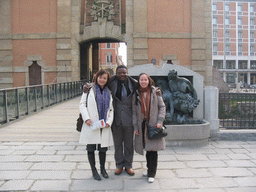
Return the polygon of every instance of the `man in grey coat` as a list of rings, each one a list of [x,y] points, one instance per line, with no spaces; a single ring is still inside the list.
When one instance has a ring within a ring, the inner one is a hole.
[[[134,152],[133,141],[134,129],[132,123],[132,99],[134,92],[138,86],[138,82],[134,79],[128,76],[128,69],[122,65],[117,67],[116,72],[116,76],[112,77],[110,82],[109,87],[112,92],[114,111],[114,121],[112,125],[112,130],[114,142],[115,150],[115,155],[116,167],[115,174],[117,175],[121,174],[124,168],[129,175],[134,175],[134,171],[132,169],[133,156]]]

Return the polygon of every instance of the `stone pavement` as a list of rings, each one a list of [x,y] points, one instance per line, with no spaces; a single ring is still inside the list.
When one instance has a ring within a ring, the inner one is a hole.
[[[157,175],[154,183],[148,183],[146,178],[142,177],[142,173],[146,166],[145,157],[135,154],[134,161],[135,176],[129,176],[124,172],[119,176],[114,175],[115,164],[113,155],[114,153],[112,146],[107,153],[107,160],[106,165],[110,178],[99,181],[94,180],[92,177],[86,154],[85,146],[78,144],[79,133],[75,131],[75,123],[78,116],[78,105],[80,98],[76,98],[64,103],[53,106],[50,108],[27,117],[0,128],[0,191],[147,191],[190,192],[256,192],[256,141],[209,141],[209,145],[201,147],[169,147],[164,151],[159,152],[159,159]],[[98,157],[97,160],[97,167],[99,168]]]

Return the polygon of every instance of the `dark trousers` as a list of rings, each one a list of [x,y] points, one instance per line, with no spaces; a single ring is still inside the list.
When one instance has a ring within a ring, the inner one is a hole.
[[[147,165],[148,171],[148,177],[152,177],[154,178],[156,174],[157,166],[158,155],[157,151],[147,151],[146,154]]]
[[[133,138],[134,130],[132,126],[128,126],[118,125],[119,126],[113,125],[115,126],[112,126],[113,135],[115,151],[115,155],[114,155],[116,163],[116,167],[119,168],[124,168],[122,167],[128,168],[132,168],[133,156],[134,152],[133,143]]]

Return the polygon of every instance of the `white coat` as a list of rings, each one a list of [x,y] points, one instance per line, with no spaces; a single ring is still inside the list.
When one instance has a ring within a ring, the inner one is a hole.
[[[102,133],[101,134],[101,129],[97,129],[93,131],[91,129],[85,122],[86,120],[90,119],[92,123],[98,121],[99,119],[98,111],[97,107],[96,98],[95,86],[93,86],[88,95],[87,108],[86,105],[87,93],[83,93],[80,103],[79,108],[80,106],[80,112],[84,121],[81,132],[80,137],[79,143],[82,144],[101,144],[101,147],[105,147],[112,146],[113,144],[113,139],[112,134],[111,127],[113,120],[114,113],[112,101],[113,101],[112,97],[110,92],[110,100],[109,107],[107,112],[106,123],[110,125],[110,127],[102,129]]]

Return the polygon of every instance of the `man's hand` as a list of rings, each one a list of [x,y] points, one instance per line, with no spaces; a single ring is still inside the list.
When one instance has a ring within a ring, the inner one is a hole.
[[[139,131],[137,130],[135,130],[135,134],[138,135],[139,135]]]
[[[161,123],[157,123],[156,127],[159,128],[163,127],[162,126],[162,124]]]
[[[156,95],[158,96],[162,96],[163,91],[162,90],[161,88],[157,87],[156,88]]]
[[[86,83],[83,87],[83,92],[85,93],[89,93],[90,91],[91,85],[88,83]]]

